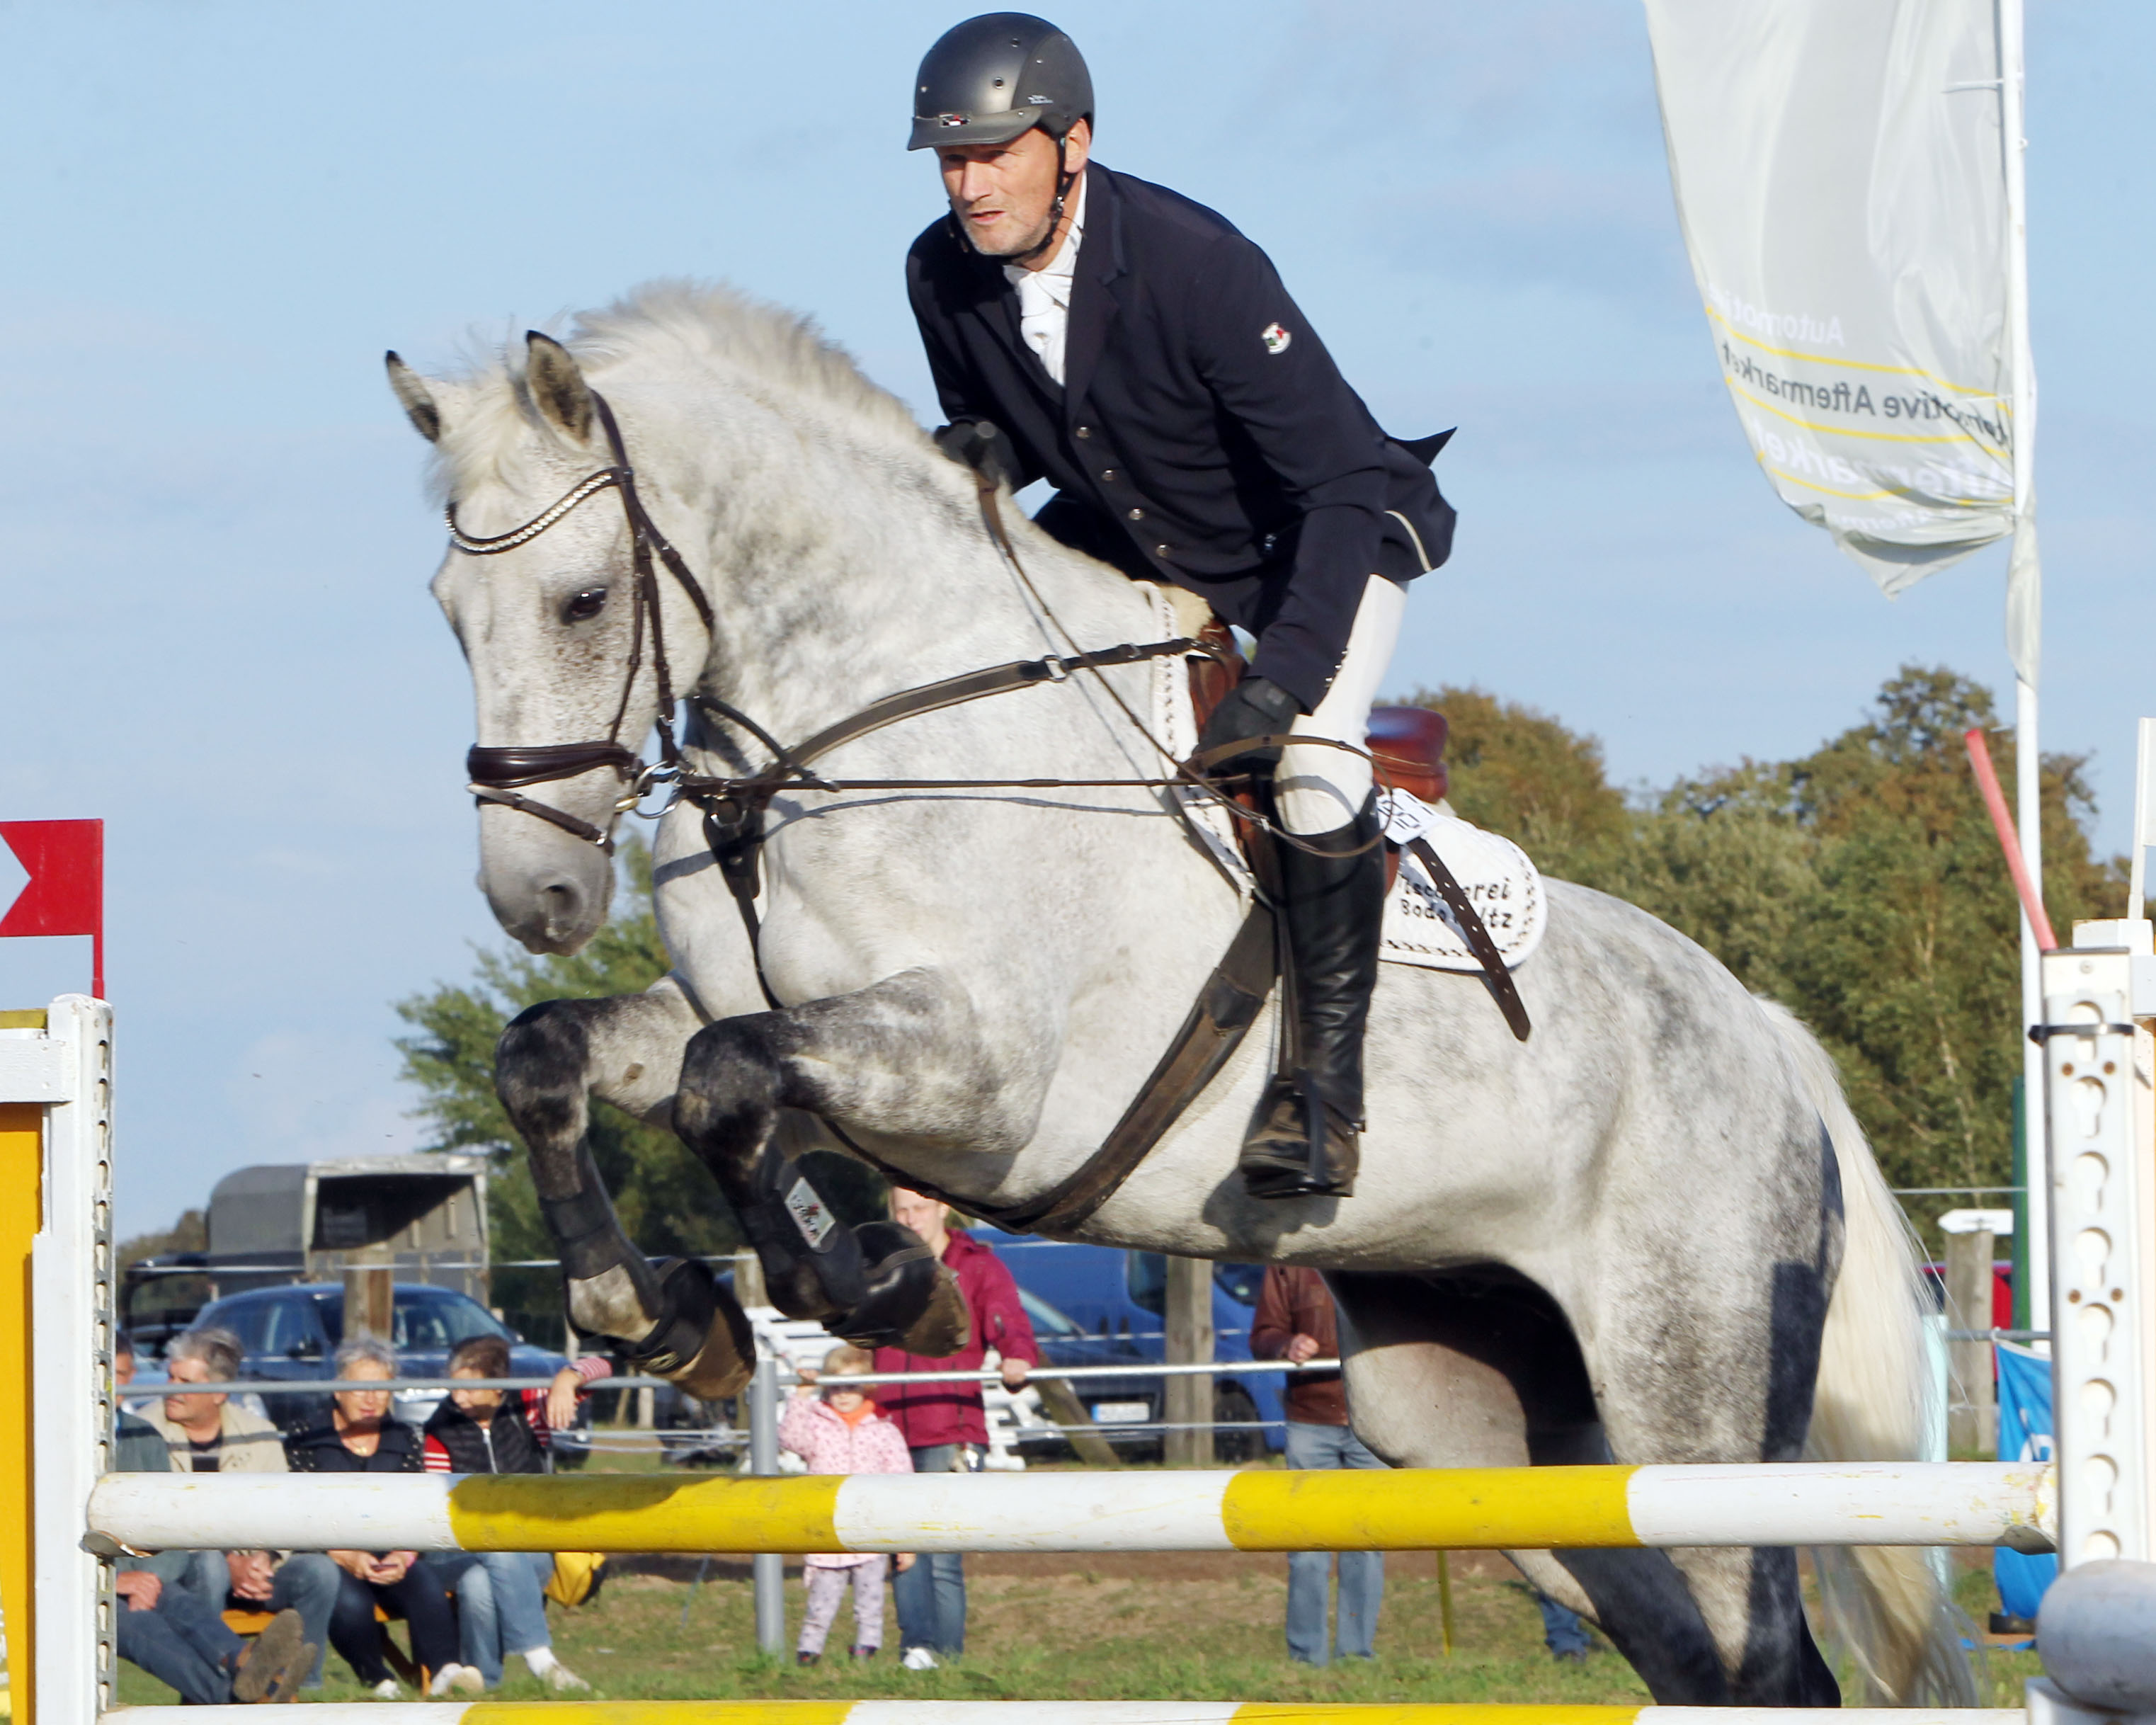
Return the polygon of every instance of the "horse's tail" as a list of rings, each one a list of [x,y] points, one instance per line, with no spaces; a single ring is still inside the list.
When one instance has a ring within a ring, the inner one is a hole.
[[[1922,1320],[1931,1307],[1915,1238],[1881,1174],[1841,1090],[1831,1059],[1807,1029],[1779,1004],[1760,1002],[1780,1029],[1833,1146],[1846,1221],[1843,1255],[1827,1313],[1806,1452],[1809,1460],[1860,1462],[1922,1459],[1936,1392]],[[1824,1549],[1814,1553],[1830,1634],[1847,1649],[1875,1705],[1973,1707],[1978,1704],[1960,1619],[1925,1548],[1868,1547]]]

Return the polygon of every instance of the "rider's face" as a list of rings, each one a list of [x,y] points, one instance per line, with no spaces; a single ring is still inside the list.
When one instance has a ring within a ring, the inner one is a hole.
[[[1008,256],[1029,250],[1045,239],[1058,183],[1059,165],[1056,142],[1036,126],[1006,144],[951,146],[937,151],[943,181],[955,218],[975,250],[989,256]],[[1070,128],[1063,152],[1062,169],[1075,175],[1086,164],[1090,141],[1090,126],[1081,119]]]

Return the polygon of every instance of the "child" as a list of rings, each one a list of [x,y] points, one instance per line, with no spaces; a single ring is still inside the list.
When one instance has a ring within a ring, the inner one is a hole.
[[[790,1399],[778,1434],[781,1445],[803,1457],[809,1472],[819,1474],[901,1473],[913,1471],[904,1437],[863,1389],[828,1382],[819,1393],[813,1371],[803,1371],[804,1384]],[[798,1666],[817,1664],[851,1573],[856,1630],[852,1653],[856,1661],[873,1658],[880,1647],[886,1560],[881,1553],[809,1554],[803,1563],[808,1603],[797,1652]],[[868,1373],[872,1358],[863,1350],[842,1344],[827,1354],[822,1371],[834,1378]],[[911,1566],[913,1553],[901,1553],[896,1564],[901,1573]]]

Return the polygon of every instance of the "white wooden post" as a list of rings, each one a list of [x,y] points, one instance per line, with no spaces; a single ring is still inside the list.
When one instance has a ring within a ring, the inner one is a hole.
[[[2152,982],[2147,922],[2080,924],[2073,946],[2044,958],[2046,1101],[2052,1222],[2054,1401],[2062,1568],[2114,1558],[2148,1561],[2156,1552],[2151,1526],[2148,1255],[2151,1245],[2148,1034],[2133,1025],[2133,1009],[2156,1014],[2156,1000],[2135,1000],[2136,961]]]
[[[0,1031],[0,1137],[10,1148],[0,1175],[11,1274],[19,1274],[17,1240],[28,1235],[28,1307],[11,1301],[8,1318],[23,1327],[3,1351],[23,1375],[0,1389],[10,1404],[28,1387],[28,1420],[8,1409],[9,1425],[26,1433],[29,1449],[9,1490],[28,1493],[27,1515],[11,1507],[9,1574],[27,1555],[31,1579],[27,1600],[18,1589],[8,1601],[11,1702],[18,1725],[91,1725],[113,1702],[111,1568],[83,1548],[90,1491],[110,1464],[113,1294],[110,1233],[111,1013],[104,1003],[72,993]]]

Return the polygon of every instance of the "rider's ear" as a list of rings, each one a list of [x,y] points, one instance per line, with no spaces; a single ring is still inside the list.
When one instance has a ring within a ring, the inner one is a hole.
[[[574,357],[558,342],[539,331],[527,331],[527,382],[531,398],[545,420],[573,443],[588,443],[595,416],[593,395]]]
[[[384,355],[391,388],[415,428],[430,442],[438,442],[444,427],[440,411],[424,380],[393,350]]]

